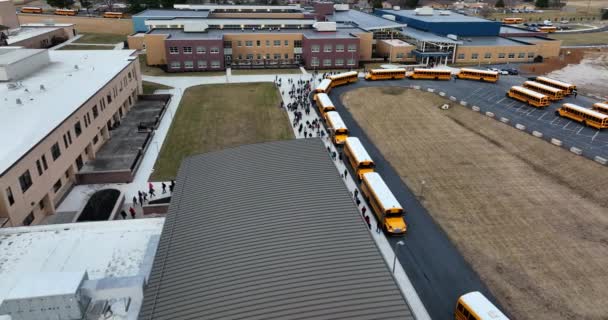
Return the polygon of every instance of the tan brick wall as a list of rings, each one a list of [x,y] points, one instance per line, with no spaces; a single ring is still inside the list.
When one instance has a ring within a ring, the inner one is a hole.
[[[360,40],[360,55],[359,60],[362,61],[370,61],[372,57],[373,35],[373,33],[369,32],[363,32],[361,33],[357,33],[353,35],[357,36]]]
[[[146,36],[134,36],[132,35],[127,37],[127,41],[129,48],[129,49],[142,50],[144,49],[144,37]]]
[[[415,56],[409,57],[408,58],[408,54],[416,48],[412,45],[404,46],[394,46],[387,42],[382,40],[378,40],[376,44],[376,52],[378,56],[383,57],[388,57],[389,62],[411,62],[415,61]],[[400,58],[396,57],[401,53],[404,55]]]
[[[55,23],[65,23],[74,24],[77,31],[80,32],[99,33],[120,34],[127,35],[133,33],[133,25],[131,19],[110,19],[73,16],[43,15],[37,14],[18,14],[18,19],[21,24],[30,23],[43,23],[46,21],[51,20]]]
[[[535,43],[538,47],[538,54],[544,57],[545,58],[554,58],[559,56],[562,42],[561,40],[557,40],[553,41],[539,41]]]
[[[294,59],[294,41],[298,40],[302,41],[302,34],[294,33],[278,33],[274,34],[270,33],[265,34],[246,33],[242,34],[224,34],[224,41],[232,41],[232,58],[237,60],[240,54],[245,59],[248,54],[254,54],[254,59],[259,54],[264,55],[269,54],[272,59],[274,54],[280,54],[282,60],[285,56],[283,55],[287,54],[289,59]],[[246,41],[253,41],[253,46],[249,47],[246,46]],[[280,40],[280,46],[274,46],[274,40]],[[288,39],[288,44],[286,47],[284,41]],[[260,41],[260,46],[257,45],[257,41]],[[239,41],[241,41],[241,46],[238,46]],[[267,41],[269,41],[269,46],[267,45]]]
[[[106,124],[124,103],[128,104],[130,95],[134,104],[138,93],[142,93],[140,67],[137,59],[132,62],[112,80],[79,108],[67,119],[52,131],[0,177],[0,217],[8,217],[12,221],[6,226],[19,226],[29,213],[33,212],[35,218],[33,224],[37,224],[48,214],[54,213],[56,205],[75,182],[75,174],[77,170],[75,161],[78,156],[82,156],[84,162],[94,157],[95,152],[100,148],[109,137]],[[127,85],[113,97],[112,102],[107,104],[103,112],[99,107],[99,101],[106,98],[107,94],[112,93],[112,89],[120,87],[126,77]],[[21,190],[18,179],[28,169],[34,183],[24,194]],[[41,175],[37,173],[36,163],[44,154],[49,168]],[[57,160],[53,160],[50,150],[54,143],[60,143],[61,155]],[[8,205],[6,190],[10,186],[16,202],[11,206]],[[63,136],[70,130],[73,143],[66,149],[63,140]],[[83,131],[77,138],[74,129],[74,125],[79,120]],[[91,113],[93,105],[98,105],[100,115],[95,119]],[[84,116],[89,112],[92,122],[87,128],[84,124]],[[57,192],[53,192],[53,186],[59,179],[62,183],[62,187]],[[46,205],[42,211],[38,204],[42,199]],[[134,75],[132,81],[128,81],[128,72]],[[95,145],[92,141],[97,134],[99,140]],[[85,154],[87,148],[89,156]],[[68,178],[64,175],[68,171]]]
[[[164,42],[168,35],[160,34],[146,34],[144,37],[144,43],[146,47],[146,63],[151,66],[158,65],[163,65],[167,64],[165,48],[165,44]]]
[[[11,1],[0,1],[0,24],[8,27],[11,29],[19,27],[19,22],[15,13],[16,11],[15,7]]]
[[[456,63],[479,63],[483,64],[515,62],[526,62],[532,60],[538,53],[538,46],[534,45],[523,45],[519,46],[458,46],[456,54]],[[524,57],[520,59],[519,54],[524,52]],[[472,58],[474,53],[478,55],[477,59]],[[488,53],[492,56],[489,58],[484,57]],[[509,54],[514,54],[514,58],[509,58]],[[528,57],[529,52],[533,54],[533,57]],[[459,57],[464,53],[464,58]],[[503,59],[500,54],[505,54]]]

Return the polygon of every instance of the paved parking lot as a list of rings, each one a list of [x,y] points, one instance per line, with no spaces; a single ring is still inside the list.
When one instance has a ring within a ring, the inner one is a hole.
[[[437,92],[445,92],[447,97],[454,96],[459,101],[466,101],[469,107],[475,106],[479,107],[481,113],[492,112],[498,122],[503,118],[508,119],[508,123],[513,126],[520,124],[525,126],[525,131],[531,133],[535,131],[542,133],[545,140],[549,141],[553,138],[562,141],[563,147],[568,148],[575,147],[582,150],[582,155],[593,160],[597,156],[608,159],[608,130],[601,131],[590,127],[585,127],[577,122],[554,115],[557,108],[567,102],[589,108],[592,104],[599,101],[579,95],[576,99],[572,96],[557,102],[553,102],[549,107],[542,109],[535,108],[516,100],[510,98],[505,95],[509,88],[514,85],[521,85],[527,78],[519,76],[501,76],[499,82],[495,84],[468,80],[438,81],[428,80],[411,80],[407,79],[394,81],[378,81],[372,82],[362,81],[341,90],[349,90],[364,86],[420,86],[422,90],[433,89]]]

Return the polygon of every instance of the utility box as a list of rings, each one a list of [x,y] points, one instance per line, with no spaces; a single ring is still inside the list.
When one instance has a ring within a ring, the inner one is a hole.
[[[63,320],[82,319],[84,315],[84,311],[89,303],[89,299],[81,294],[80,288],[83,282],[89,279],[85,270],[81,272],[53,272],[30,274],[24,274],[15,284],[0,306],[0,315],[7,315],[11,316],[12,320],[29,320],[50,319]]]

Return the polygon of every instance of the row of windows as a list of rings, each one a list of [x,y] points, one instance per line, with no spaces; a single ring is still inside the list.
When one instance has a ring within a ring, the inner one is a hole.
[[[323,52],[333,52],[334,48],[332,44],[325,44],[323,47]],[[356,52],[357,48],[356,44],[349,44],[347,48],[348,52]],[[336,44],[335,47],[335,52],[344,52],[344,45],[342,44]],[[321,45],[312,45],[311,48],[311,52],[320,52]]]
[[[242,47],[243,45],[243,41],[246,47],[253,47],[254,45],[254,41],[252,40],[248,40],[244,41],[238,40],[237,43],[237,47]],[[289,40],[285,40],[282,42],[281,40],[273,40],[272,42],[272,46],[276,47],[280,47],[283,42],[284,45],[285,46],[289,46],[290,43]],[[255,40],[255,44],[258,48],[262,46],[262,41],[260,40]],[[270,48],[271,44],[271,40],[265,40],[265,46]],[[296,43],[298,41],[294,41],[294,46]]]
[[[192,54],[193,52],[193,47],[190,46],[186,46],[181,48],[183,54]],[[169,53],[172,54],[179,54],[180,52],[180,48],[175,46],[171,46],[170,48],[169,46]],[[207,53],[207,48],[202,46],[197,46],[196,49],[196,53],[199,54],[203,54]],[[218,54],[219,52],[219,48],[217,47],[214,47],[210,48],[209,53],[214,54]]]
[[[282,59],[282,57],[280,53],[275,53],[271,56],[270,52],[265,54],[257,54],[255,57],[258,60],[266,59],[269,60],[271,59],[278,60]],[[252,60],[254,59],[254,54],[247,54],[244,58],[248,60]],[[283,59],[288,59],[289,59],[289,55],[290,54],[286,53],[283,55]],[[242,60],[243,59],[243,55],[239,54],[237,59]]]
[[[518,59],[522,59],[526,58],[526,53],[524,52],[519,52],[517,55]],[[475,60],[479,59],[479,54],[477,53],[472,53],[471,56],[471,60]],[[490,59],[493,57],[492,53],[485,53],[484,55],[484,59]],[[516,58],[516,54],[517,53],[508,53],[508,57],[509,59],[513,59]],[[503,53],[498,53],[498,58],[500,59],[504,59],[507,55],[507,54]],[[527,54],[527,58],[534,58],[535,54],[534,52],[528,52]],[[459,60],[465,59],[465,54],[461,53],[457,55]]]
[[[174,61],[170,63],[171,70],[172,69],[181,69],[182,65],[180,61]],[[207,68],[209,63],[205,60],[198,60],[197,63],[197,68]],[[194,67],[194,61],[184,61],[183,65],[184,69],[193,69]],[[211,68],[220,68],[221,64],[219,60],[214,60],[210,63]]]
[[[325,67],[328,66],[344,66],[345,59],[336,59],[332,61],[332,59],[323,59],[323,64],[321,65]],[[315,67],[320,66],[320,61],[318,57],[312,57],[311,60],[311,66]],[[354,66],[355,64],[355,60],[353,59],[347,59],[346,61],[346,65],[349,66]]]

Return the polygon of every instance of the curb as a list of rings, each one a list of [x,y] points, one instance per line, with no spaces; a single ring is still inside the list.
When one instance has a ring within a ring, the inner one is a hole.
[[[575,147],[571,147],[570,150],[573,153],[578,155],[582,155],[582,153],[583,153],[581,149]]]

